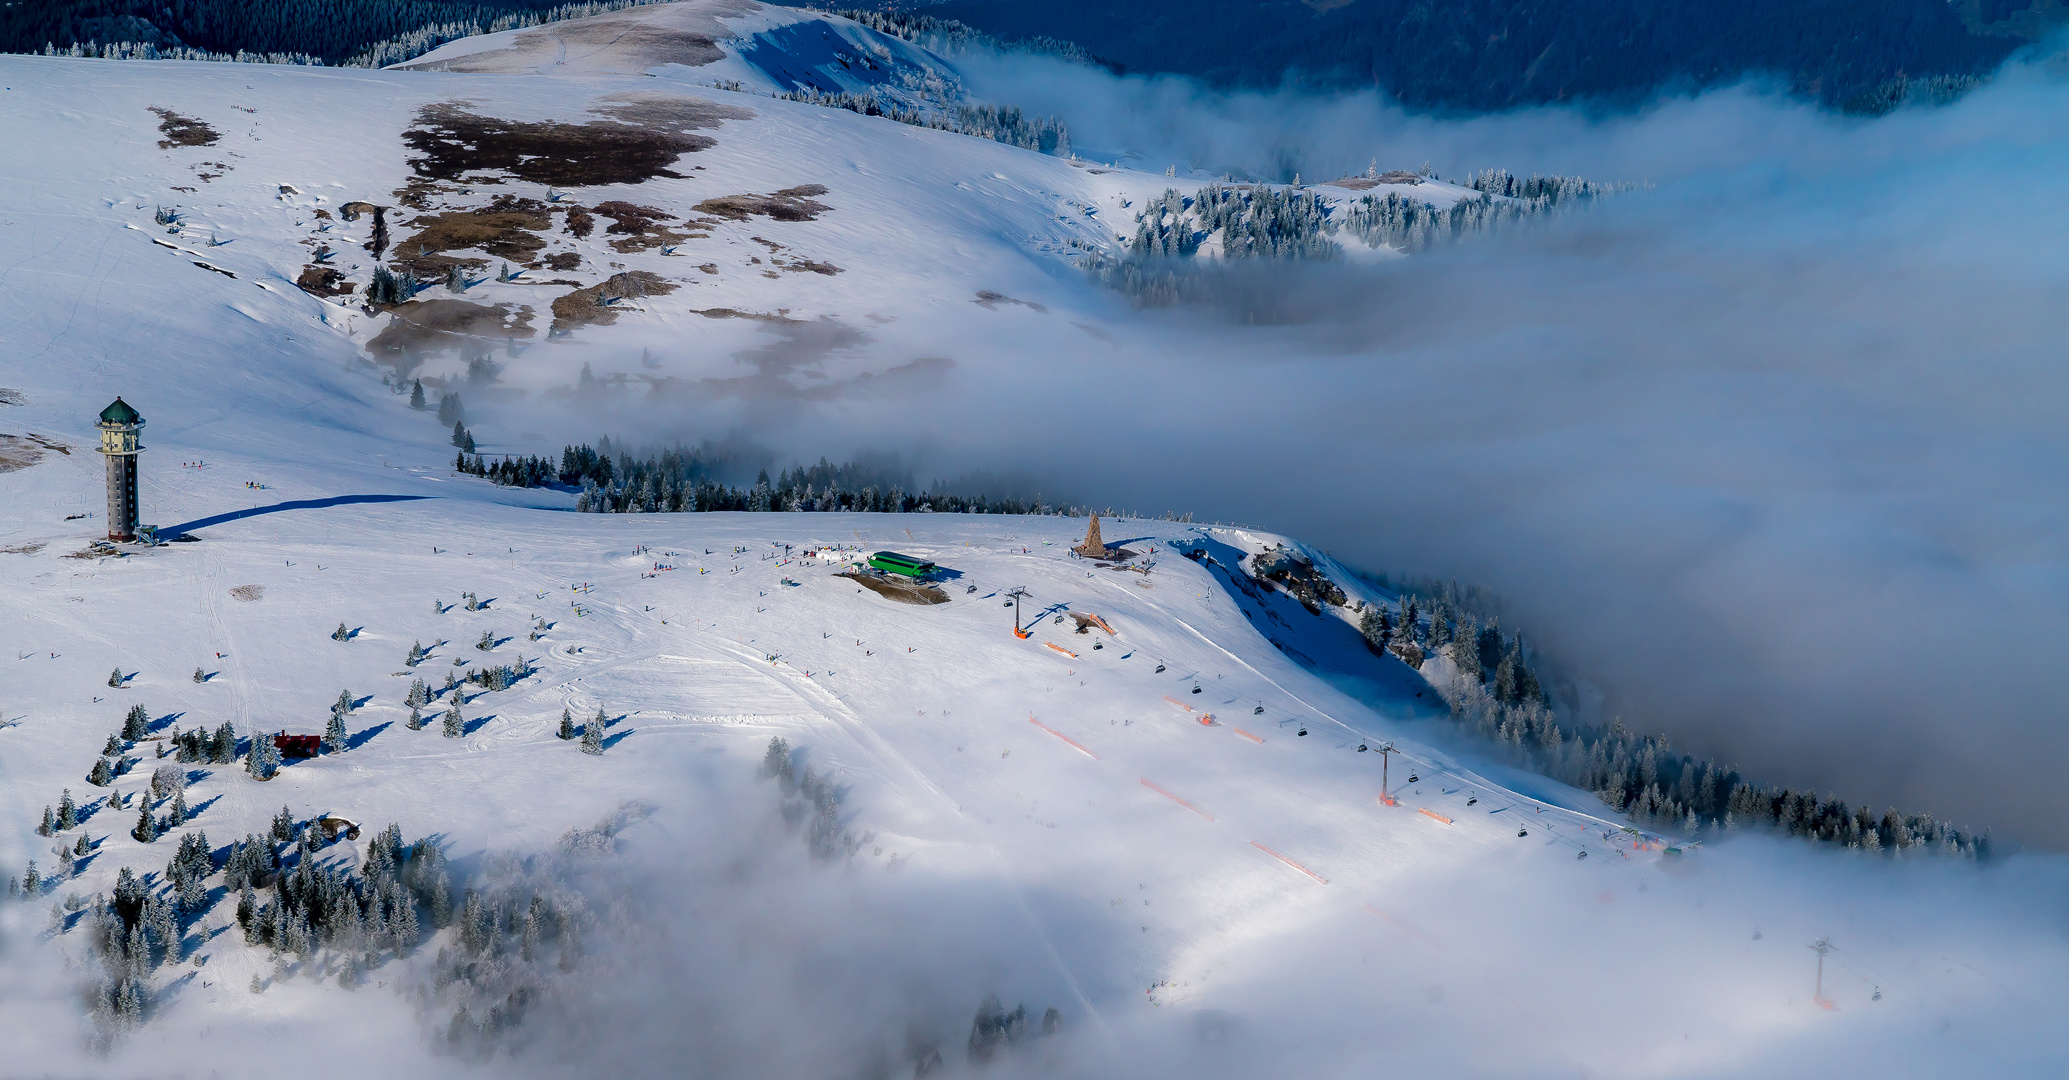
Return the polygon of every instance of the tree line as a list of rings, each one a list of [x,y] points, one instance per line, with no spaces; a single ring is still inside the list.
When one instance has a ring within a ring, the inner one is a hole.
[[[576,511],[597,513],[774,512],[834,512],[1032,514],[1081,514],[1079,507],[1047,504],[1042,498],[955,490],[956,485],[940,481],[922,491],[909,472],[884,464],[861,461],[833,464],[822,458],[817,464],[781,469],[774,479],[762,468],[751,486],[737,486],[718,479],[717,472],[731,463],[727,458],[684,446],[636,454],[605,439],[600,450],[587,444],[566,446],[558,463],[541,456],[511,456],[492,462],[484,455],[459,452],[453,465],[457,471],[514,487],[557,487],[576,492]]]
[[[273,0],[264,4],[245,0],[24,0],[0,7],[0,51],[124,59],[173,59],[378,67],[407,61],[458,38],[589,16],[662,0],[593,0],[571,4],[560,0],[389,0],[379,4],[353,0]]]
[[[1978,859],[1989,857],[1991,842],[1986,832],[1980,836],[1924,814],[1852,806],[1833,795],[1764,784],[1712,759],[1674,752],[1666,735],[1640,735],[1617,721],[1606,727],[1582,727],[1558,716],[1521,635],[1503,631],[1490,594],[1482,590],[1461,591],[1454,583],[1418,582],[1400,584],[1395,608],[1369,604],[1361,614],[1360,631],[1373,651],[1393,655],[1419,668],[1436,655],[1445,657],[1455,674],[1449,685],[1439,687],[1450,704],[1452,721],[1482,737],[1505,746],[1523,765],[1595,795],[1632,820],[1695,837],[1711,832],[1761,828],[1871,852],[1921,850]]]

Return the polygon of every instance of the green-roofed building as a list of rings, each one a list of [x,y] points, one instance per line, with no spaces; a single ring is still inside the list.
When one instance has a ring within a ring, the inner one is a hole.
[[[890,551],[880,551],[868,558],[868,565],[875,569],[916,579],[923,579],[936,571],[936,564]]]
[[[144,449],[140,443],[140,430],[146,421],[134,409],[119,397],[100,413],[98,425],[102,433],[98,451],[107,459],[107,505],[108,539],[119,541],[133,541],[136,537],[139,518],[138,485],[138,455]]]

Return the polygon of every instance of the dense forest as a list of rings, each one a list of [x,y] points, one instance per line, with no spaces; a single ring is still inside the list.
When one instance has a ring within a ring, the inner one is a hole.
[[[608,0],[598,3],[569,3],[561,0],[304,0],[19,0],[0,6],[0,51],[73,53],[85,55],[217,59],[264,59],[272,62],[381,65],[401,62],[457,38],[590,14],[656,0]]]
[[[1558,714],[1522,636],[1502,629],[1497,604],[1485,590],[1462,590],[1454,583],[1412,579],[1397,583],[1398,607],[1366,607],[1359,627],[1373,652],[1392,655],[1420,668],[1439,655],[1451,666],[1450,684],[1440,688],[1451,705],[1451,719],[1463,728],[1506,748],[1519,764],[1596,795],[1630,820],[1694,838],[1753,827],[1872,852],[1924,851],[1981,859],[1990,855],[1991,841],[1929,816],[1851,805],[1833,795],[1761,784],[1732,766],[1674,751],[1665,735],[1642,735],[1616,721],[1605,728],[1580,726]]]
[[[1366,194],[1342,207],[1309,190],[1247,184],[1210,184],[1188,196],[1170,188],[1135,214],[1136,231],[1121,256],[1088,259],[1087,268],[1102,282],[1144,306],[1215,302],[1232,291],[1216,269],[1198,267],[1193,258],[1212,243],[1224,260],[1330,260],[1342,253],[1334,235],[1344,231],[1369,246],[1417,253],[1442,242],[1534,218],[1563,212],[1630,187],[1561,176],[1517,177],[1503,170],[1489,169],[1454,182],[1475,193],[1443,205],[1394,190],[1382,196]],[[1436,177],[1402,174],[1411,183]],[[1375,164],[1367,179],[1380,180]],[[1259,299],[1237,286],[1233,292]]]
[[[996,479],[972,476],[922,487],[909,471],[894,461],[831,463],[826,460],[780,470],[774,479],[762,468],[751,485],[730,485],[721,477],[739,466],[738,459],[707,448],[678,447],[636,452],[605,437],[595,446],[566,446],[558,462],[539,456],[513,456],[494,461],[462,450],[455,458],[455,471],[515,487],[558,487],[576,492],[576,511],[600,513],[763,512],[918,512],[1017,514],[1076,514],[1084,511],[1000,490]]]
[[[1834,0],[1816,5],[1769,0],[1724,4],[1694,0],[1483,0],[1434,5],[1415,0],[1366,0],[1345,4],[1302,3],[1297,0],[1151,0],[1119,6],[1094,0],[947,0],[927,10],[1003,38],[1065,38],[1131,71],[1186,73],[1223,86],[1274,87],[1291,78],[1324,88],[1377,87],[1415,108],[1475,112],[1579,100],[1627,106],[1660,91],[1728,85],[1750,75],[1772,75],[1803,96],[1861,113],[1882,110],[1909,99],[1935,100],[1934,76],[1985,76],[2025,40],[1967,27],[1956,9],[1941,0]],[[874,7],[910,7],[898,0],[878,0]]]

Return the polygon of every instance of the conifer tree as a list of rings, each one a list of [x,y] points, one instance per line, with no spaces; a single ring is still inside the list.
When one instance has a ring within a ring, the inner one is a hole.
[[[347,736],[343,713],[334,708],[327,724],[323,739],[326,749],[333,753],[342,752],[346,747]]]
[[[132,837],[143,843],[150,843],[155,841],[159,834],[157,821],[151,813],[147,803],[140,810],[138,823],[132,830]]]
[[[259,733],[253,736],[247,757],[246,766],[247,772],[258,780],[271,780],[281,763],[280,753],[274,739]]]
[[[420,706],[412,705],[409,715],[406,721],[406,725],[409,730],[421,730],[424,726]]]
[[[421,663],[427,654],[427,650],[423,647],[420,641],[414,641],[405,662],[407,667],[414,667]]]
[[[601,755],[604,751],[603,741],[607,718],[603,709],[599,708],[596,714],[584,727],[581,743],[582,753],[593,755]]]
[[[405,703],[413,707],[420,707],[429,703],[430,697],[428,690],[422,678],[415,678],[411,685],[405,699]]]
[[[115,734],[110,734],[101,752],[104,757],[118,757],[122,754],[124,749],[121,738]]]
[[[197,684],[207,682],[207,674],[201,666],[197,666],[192,677],[193,681]]]
[[[333,640],[344,642],[349,640],[350,636],[350,632],[345,623],[341,621],[331,636]]]
[[[92,844],[88,836],[82,833],[77,839],[72,850],[75,856],[83,856],[91,853]]]
[[[460,709],[460,704],[456,696],[444,716],[443,725],[443,736],[449,738],[458,738],[464,734],[464,722]]]
[[[557,735],[561,740],[571,740],[576,737],[570,709],[564,708]]]
[[[54,835],[57,830],[55,816],[51,807],[46,806],[43,811],[41,824],[36,829],[37,834],[46,837]]]
[[[148,714],[143,705],[137,704],[131,707],[125,715],[123,728],[121,733],[124,741],[135,742],[143,739],[149,735]]]
[[[354,711],[353,697],[348,688],[347,690],[342,690],[334,707],[334,711],[344,714],[348,714]]]
[[[414,380],[409,405],[412,410],[424,410],[427,406],[426,399],[420,379]]]
[[[185,824],[188,813],[188,809],[184,799],[184,790],[175,790],[167,820],[170,826],[175,827]]]
[[[34,898],[41,894],[41,879],[34,860],[30,859],[21,881],[21,891],[29,898]]]
[[[485,630],[482,634],[476,645],[477,650],[484,651],[491,651],[494,647],[494,640],[492,632]]]
[[[124,685],[124,678],[120,667],[118,665],[113,671],[108,681],[108,685],[112,688],[122,689]]]
[[[112,782],[113,774],[107,759],[103,757],[97,759],[96,763],[86,778],[86,782],[97,787],[106,787]]]
[[[211,742],[209,760],[212,764],[230,764],[236,759],[236,738],[233,726],[227,721],[218,727]]]
[[[294,818],[287,807],[283,806],[279,814],[272,819],[270,832],[274,842],[285,842],[294,838],[295,828]]]
[[[76,805],[68,788],[62,790],[61,798],[57,810],[57,827],[59,831],[67,831],[75,827],[78,823]]]
[[[770,739],[759,773],[762,778],[774,778],[784,781],[784,786],[788,789],[792,766],[790,747],[786,740],[778,735]]]

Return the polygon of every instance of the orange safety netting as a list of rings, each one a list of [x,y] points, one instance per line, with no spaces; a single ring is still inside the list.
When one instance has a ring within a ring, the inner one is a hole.
[[[1146,778],[1141,778],[1140,783],[1151,790],[1168,798],[1210,821],[1216,820],[1213,816],[1186,800],[1172,793]]]
[[[1325,885],[1330,884],[1327,880],[1296,861],[1258,842],[1253,840],[1251,844],[1289,866]]]
[[[1030,723],[1055,736],[1095,760],[1099,760],[1099,756],[1075,740],[1043,723],[1031,715]]]

